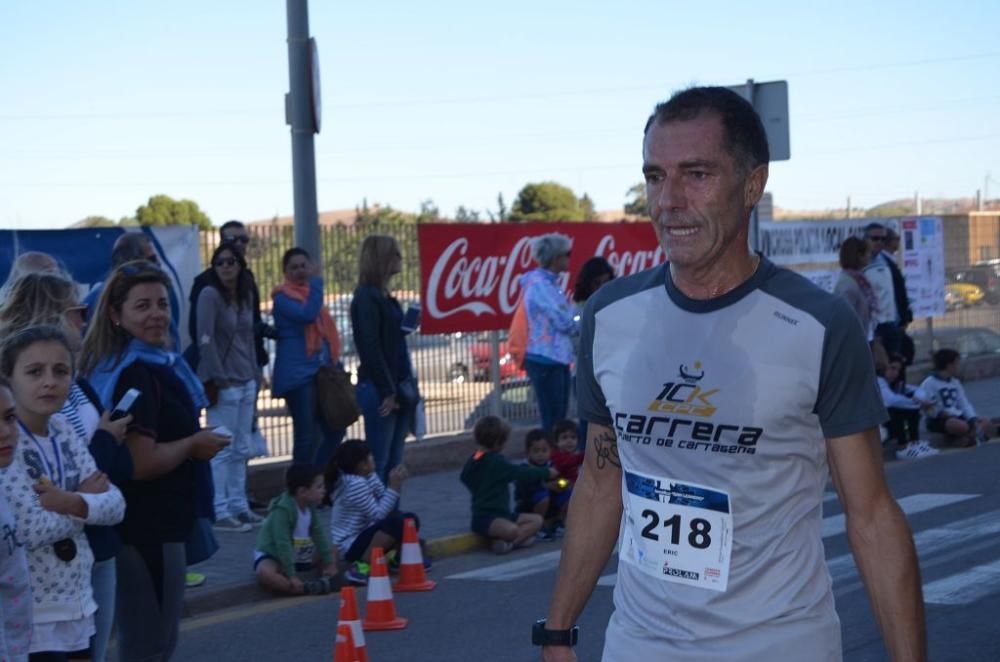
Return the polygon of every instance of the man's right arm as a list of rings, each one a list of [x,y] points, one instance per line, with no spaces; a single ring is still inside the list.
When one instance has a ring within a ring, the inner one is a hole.
[[[583,468],[573,490],[556,586],[548,613],[546,628],[553,630],[563,630],[572,628],[590,596],[618,539],[622,510],[621,485],[621,467],[615,431],[611,427],[588,423],[588,447]],[[547,662],[561,662],[577,659],[571,648],[560,646],[543,647],[543,660]]]

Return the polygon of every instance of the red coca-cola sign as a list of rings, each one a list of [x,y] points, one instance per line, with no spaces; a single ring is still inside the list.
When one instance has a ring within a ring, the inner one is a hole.
[[[422,303],[421,332],[438,333],[507,329],[520,298],[520,276],[534,268],[530,245],[533,237],[553,232],[563,233],[573,241],[569,271],[562,275],[562,284],[568,293],[583,262],[594,256],[601,256],[608,260],[618,276],[636,273],[664,262],[665,258],[649,223],[565,223],[446,224],[421,224],[418,228]]]

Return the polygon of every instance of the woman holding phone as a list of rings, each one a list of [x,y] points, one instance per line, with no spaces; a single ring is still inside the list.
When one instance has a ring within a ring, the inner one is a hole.
[[[402,269],[402,255],[395,238],[384,235],[369,235],[362,241],[359,259],[359,281],[354,293],[350,309],[354,340],[360,360],[356,396],[364,418],[365,436],[375,461],[375,472],[383,482],[388,480],[389,472],[402,461],[405,439],[412,426],[420,397],[405,338],[403,310],[389,290],[389,280]]]
[[[132,415],[125,438],[134,462],[134,477],[123,489],[127,506],[125,517],[119,529],[124,544],[117,558],[118,584],[118,652],[120,661],[168,660],[176,646],[183,599],[186,560],[185,544],[193,530],[198,507],[197,474],[208,467],[196,463],[208,461],[228,444],[229,438],[199,427],[199,412],[207,403],[201,383],[181,355],[168,350],[170,321],[169,280],[162,270],[152,263],[135,261],[119,266],[104,287],[84,340],[82,372],[87,376],[104,406],[110,408],[131,388],[140,392],[130,411]]]
[[[205,386],[209,402],[205,417],[210,427],[222,426],[233,432],[232,443],[211,460],[215,494],[214,505],[215,527],[221,530],[246,531],[264,520],[250,510],[246,495],[247,462],[249,458],[257,383],[259,379],[255,345],[252,282],[243,256],[228,243],[223,243],[213,253],[206,283],[197,298],[197,328],[196,335],[199,351],[198,374]]]

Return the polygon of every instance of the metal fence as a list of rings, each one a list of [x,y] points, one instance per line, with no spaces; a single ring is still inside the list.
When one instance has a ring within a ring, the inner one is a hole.
[[[498,365],[505,351],[504,332],[492,333],[431,335],[413,334],[407,340],[424,399],[426,435],[447,434],[469,429],[482,414],[497,413],[518,424],[538,421],[538,411],[527,378],[510,364]],[[915,342],[917,362],[929,360],[931,352],[944,346],[956,349],[965,356],[1000,354],[1000,241],[1000,213],[948,217],[944,218],[946,279],[949,283],[946,314],[930,319],[915,320],[908,331]],[[382,233],[395,237],[404,255],[402,273],[393,279],[394,293],[403,305],[418,299],[420,279],[416,225],[411,223],[321,226],[326,302],[342,334],[344,366],[353,371],[357,366],[349,316],[350,297],[357,279],[357,258],[361,240],[370,233]],[[271,289],[282,282],[281,256],[293,243],[292,225],[251,225],[252,240],[247,254],[260,288],[265,315],[270,314]],[[291,453],[291,423],[283,400],[272,397],[269,389],[270,365],[259,400],[260,424],[275,457]],[[202,263],[206,265],[219,239],[217,232],[202,233]],[[358,422],[348,432],[349,437],[364,438],[363,426]]]
[[[492,379],[491,362],[498,365],[505,338],[503,332],[430,335],[415,333],[407,338],[414,369],[419,381],[425,417],[421,436],[447,434],[469,429],[478,418],[488,413],[497,413],[514,422],[537,421],[537,409],[526,376],[507,364],[500,368],[499,380]],[[393,279],[394,294],[403,306],[419,299],[420,281],[416,225],[409,223],[358,226],[336,225],[320,227],[326,304],[338,326],[342,341],[342,358],[346,369],[355,374],[358,362],[349,317],[350,298],[357,281],[358,256],[361,242],[368,234],[378,233],[395,237],[403,254],[402,272]],[[264,317],[270,316],[272,289],[283,281],[281,262],[282,254],[294,245],[292,225],[249,225],[251,238],[247,256],[260,290]],[[273,342],[268,341],[271,362],[264,370],[264,382],[258,401],[259,424],[273,456],[290,455],[292,446],[291,421],[283,399],[273,397],[269,388],[275,352]],[[201,261],[206,266],[219,241],[218,232],[202,232],[201,237]],[[348,437],[364,438],[363,424],[359,421],[347,431]]]

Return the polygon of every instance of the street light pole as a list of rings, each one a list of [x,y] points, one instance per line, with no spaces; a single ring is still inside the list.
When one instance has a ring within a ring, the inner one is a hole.
[[[314,41],[309,38],[308,11],[308,0],[286,0],[287,18],[287,33],[290,91],[285,98],[286,123],[291,126],[294,209],[294,245],[306,249],[316,264],[322,264],[322,258],[318,222],[314,145],[313,134],[319,132],[319,109],[318,62]]]

